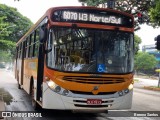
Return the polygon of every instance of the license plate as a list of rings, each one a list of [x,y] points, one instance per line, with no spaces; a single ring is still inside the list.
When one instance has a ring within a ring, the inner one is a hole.
[[[101,105],[102,104],[102,100],[100,99],[87,99],[87,104],[92,105]]]

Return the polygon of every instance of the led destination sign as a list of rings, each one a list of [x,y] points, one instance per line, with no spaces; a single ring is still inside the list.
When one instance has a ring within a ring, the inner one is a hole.
[[[109,25],[116,26],[122,26],[130,28],[134,27],[133,26],[133,21],[131,17],[126,15],[115,12],[108,11],[104,11],[91,9],[70,9],[72,10],[67,9],[65,10],[60,10],[54,11],[52,16],[52,20],[58,22],[67,22],[80,23],[97,24]]]
[[[100,15],[102,16],[95,14],[86,13],[72,12],[68,11],[64,11],[62,17],[64,19],[68,20],[83,21],[97,22],[100,23],[109,23],[118,24],[122,24],[122,22],[121,18],[115,17],[117,16],[111,16],[113,15],[109,16]]]

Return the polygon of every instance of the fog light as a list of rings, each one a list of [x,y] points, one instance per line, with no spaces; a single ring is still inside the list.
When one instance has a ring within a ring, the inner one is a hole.
[[[67,90],[63,90],[63,95],[65,95],[65,96],[69,94],[69,91]]]
[[[129,89],[125,89],[124,92],[127,93],[129,92]]]
[[[123,92],[121,91],[118,92],[119,96],[123,96]]]
[[[55,91],[56,92],[60,92],[61,91],[61,87],[60,86],[56,86]]]

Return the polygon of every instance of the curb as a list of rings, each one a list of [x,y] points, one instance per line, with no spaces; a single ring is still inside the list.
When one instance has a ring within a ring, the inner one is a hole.
[[[5,111],[5,105],[4,101],[0,100],[0,113],[4,111]],[[0,114],[0,119],[3,120],[4,118],[3,119],[2,114]]]

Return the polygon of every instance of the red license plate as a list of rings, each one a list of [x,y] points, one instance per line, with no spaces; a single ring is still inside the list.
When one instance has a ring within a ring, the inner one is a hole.
[[[101,105],[102,104],[102,100],[100,99],[87,99],[87,104],[92,105]]]

